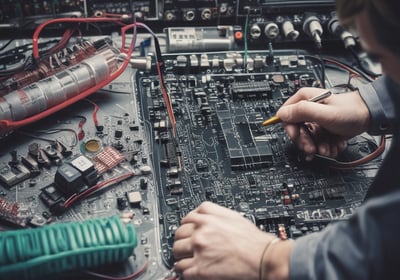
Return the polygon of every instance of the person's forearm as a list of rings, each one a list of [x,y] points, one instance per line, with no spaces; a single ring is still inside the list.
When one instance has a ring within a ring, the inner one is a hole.
[[[272,280],[270,279],[279,280],[289,280],[289,267],[291,252],[294,244],[294,240],[279,240],[278,238],[277,242],[272,242],[270,246],[267,249],[261,263],[262,267],[262,275],[260,275],[260,280]]]

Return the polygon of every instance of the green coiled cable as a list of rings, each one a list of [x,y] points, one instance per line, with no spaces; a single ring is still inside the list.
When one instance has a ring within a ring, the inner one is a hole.
[[[0,232],[0,279],[37,279],[44,276],[68,271],[91,268],[99,266],[123,261],[129,258],[133,253],[134,248],[137,246],[137,234],[132,224],[124,225],[118,216],[114,216],[109,218],[102,218],[89,220],[81,222],[72,222],[50,225],[39,228],[8,231]]]

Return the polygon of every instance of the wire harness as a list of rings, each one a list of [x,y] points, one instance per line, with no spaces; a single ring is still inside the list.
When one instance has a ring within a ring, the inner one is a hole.
[[[97,266],[119,262],[126,260],[133,254],[133,250],[137,245],[137,234],[132,224],[123,224],[118,216],[113,216],[110,218],[102,218],[84,221],[84,222],[73,222],[56,224],[40,228],[9,231],[0,233],[0,249],[2,253],[0,256],[0,279],[36,279],[50,275],[63,272],[97,267]]]

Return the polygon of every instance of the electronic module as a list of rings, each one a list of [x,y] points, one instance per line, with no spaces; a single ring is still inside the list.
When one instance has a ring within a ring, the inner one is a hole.
[[[384,155],[387,137],[378,138],[363,134],[348,140],[346,150],[336,159],[316,155],[310,162],[288,137],[281,123],[262,127],[263,121],[273,117],[286,100],[303,87],[327,89],[333,94],[345,94],[360,85],[372,81],[381,74],[372,71],[374,63],[361,55],[356,35],[340,26],[331,0],[285,1],[264,0],[200,1],[173,0],[163,1],[19,1],[0,0],[0,34],[7,33],[7,38],[0,41],[0,245],[5,253],[0,258],[0,278],[37,279],[136,279],[177,280],[181,278],[173,270],[173,249],[174,236],[182,218],[205,201],[210,201],[237,211],[263,231],[295,239],[324,228],[331,223],[346,219],[360,206]],[[8,38],[13,29],[18,30],[13,38]]]
[[[126,222],[134,224],[139,241],[135,251],[134,269],[146,268],[138,278],[149,279],[163,279],[173,264],[172,248],[175,231],[182,217],[206,200],[237,210],[263,230],[274,233],[284,230],[291,239],[322,229],[329,223],[348,218],[362,202],[369,184],[377,169],[379,159],[366,161],[363,165],[358,163],[378,150],[379,143],[366,134],[349,140],[348,148],[338,160],[317,157],[311,162],[307,162],[288,137],[280,124],[266,127],[261,126],[262,121],[274,115],[279,107],[301,87],[334,87],[324,68],[323,59],[299,50],[270,50],[263,51],[201,52],[164,54],[161,68],[152,52],[144,59],[146,67],[139,69],[128,67],[122,75],[95,93],[49,116],[10,132],[2,138],[0,175],[1,187],[0,207],[1,229],[32,228],[71,221],[80,221],[117,215]],[[112,52],[101,50],[100,57],[106,61],[102,64],[105,69],[114,63]],[[91,69],[91,60],[86,60],[85,66]]]

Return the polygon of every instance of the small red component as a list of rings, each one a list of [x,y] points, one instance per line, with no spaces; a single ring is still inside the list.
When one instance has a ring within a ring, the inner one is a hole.
[[[93,159],[95,162],[95,167],[98,171],[99,175],[113,168],[126,159],[125,158],[119,151],[118,151],[114,148],[110,146],[108,146],[103,149],[100,153],[96,155]]]

